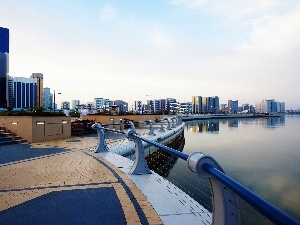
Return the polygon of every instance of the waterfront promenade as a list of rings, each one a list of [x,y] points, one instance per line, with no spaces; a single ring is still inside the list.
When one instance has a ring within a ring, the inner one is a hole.
[[[162,224],[161,219],[143,194],[131,180],[118,168],[91,151],[97,144],[97,137],[93,135],[78,137],[73,137],[69,139],[28,144],[15,144],[8,146],[0,146],[0,224]],[[112,137],[109,142],[115,142]]]
[[[29,144],[15,144],[8,146],[0,146],[0,224],[140,224],[182,224],[186,222],[190,224],[211,224],[211,213],[185,193],[157,174],[137,175],[130,175],[129,171],[133,165],[133,161],[111,152],[101,153],[93,153],[98,143],[97,134],[87,134],[85,135],[61,140],[41,142]],[[115,134],[108,131],[105,136],[108,147],[112,150],[128,144],[124,134]],[[149,137],[149,128],[136,129],[138,135]],[[169,133],[175,134],[174,129],[160,133],[165,135]],[[159,126],[155,126],[155,131],[158,135]]]

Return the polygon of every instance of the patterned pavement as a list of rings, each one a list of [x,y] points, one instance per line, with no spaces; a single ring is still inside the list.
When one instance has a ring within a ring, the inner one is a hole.
[[[0,224],[124,224],[163,224],[153,208],[144,195],[128,177],[128,176],[112,164],[93,153],[92,149],[97,146],[97,134],[91,134],[79,137],[73,137],[69,139],[27,144],[16,144],[5,146],[0,146]],[[124,136],[106,135],[108,146]]]

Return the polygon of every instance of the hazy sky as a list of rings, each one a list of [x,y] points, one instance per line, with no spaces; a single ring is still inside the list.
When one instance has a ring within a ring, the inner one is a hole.
[[[23,0],[0,0],[0,26],[10,28],[10,75],[16,77],[30,77],[31,73],[44,73],[44,87],[51,87],[51,93],[55,89],[63,94],[57,96],[57,102],[78,99],[83,103],[93,101],[96,96],[114,100],[121,99],[127,101],[131,105],[134,100],[174,97],[179,101],[191,101],[191,96],[219,96],[221,103],[227,103],[228,99],[239,100],[239,105],[246,103],[254,104],[263,99],[273,99],[286,103],[286,109],[300,109],[300,0],[294,0],[140,0]]]

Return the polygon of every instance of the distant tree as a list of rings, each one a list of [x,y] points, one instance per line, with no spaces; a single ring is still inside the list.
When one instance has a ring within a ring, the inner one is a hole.
[[[71,112],[70,115],[72,117],[76,117],[76,118],[80,117],[80,113],[78,112]]]
[[[6,108],[8,112],[11,112],[13,109],[13,107],[11,106],[7,106]]]
[[[44,111],[44,107],[42,106],[35,106],[34,109],[34,111],[39,113]]]

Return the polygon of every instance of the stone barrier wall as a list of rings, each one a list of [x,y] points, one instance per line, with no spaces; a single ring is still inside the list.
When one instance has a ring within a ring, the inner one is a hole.
[[[0,127],[5,127],[6,130],[9,130],[29,142],[37,142],[69,138],[71,137],[71,118],[63,116],[61,117],[50,117],[28,116],[0,116]]]

